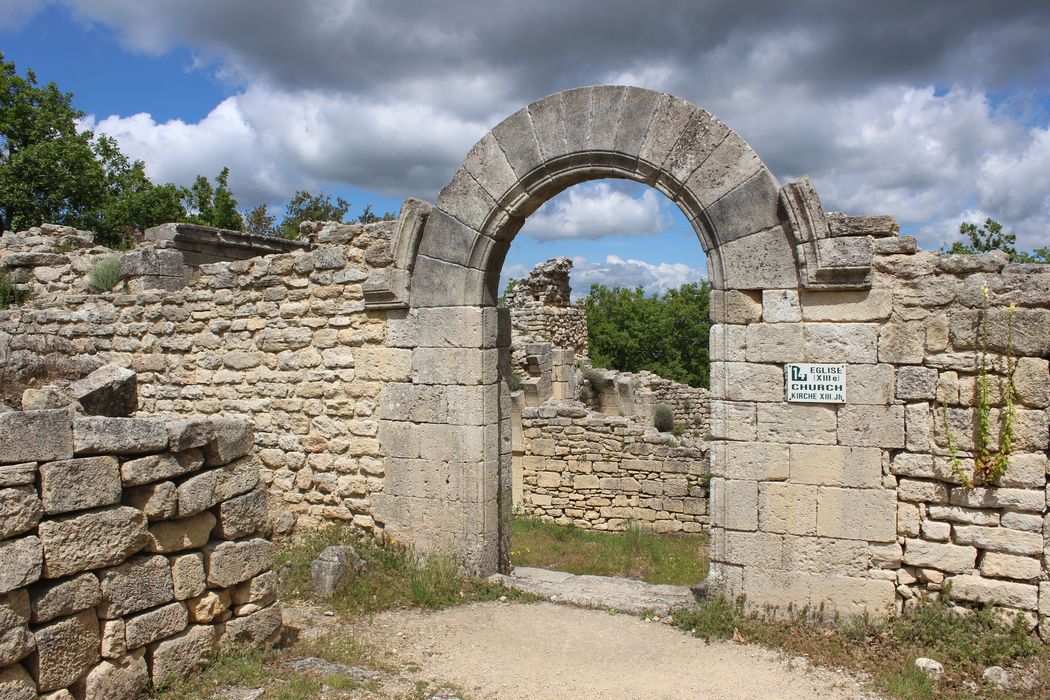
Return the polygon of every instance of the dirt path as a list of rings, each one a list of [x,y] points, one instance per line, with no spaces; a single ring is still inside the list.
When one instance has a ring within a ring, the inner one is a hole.
[[[364,627],[355,627],[355,636],[381,650],[390,652],[389,659],[418,665],[417,678],[451,682],[471,698],[605,698],[691,698],[776,698],[780,700],[819,698],[870,698],[853,678],[823,669],[805,670],[805,663],[789,664],[777,654],[758,647],[721,642],[706,643],[668,626],[625,615],[542,603],[524,604],[480,603],[433,613],[406,611],[382,613]]]

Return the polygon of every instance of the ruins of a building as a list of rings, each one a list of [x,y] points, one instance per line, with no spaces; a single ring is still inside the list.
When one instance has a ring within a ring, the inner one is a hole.
[[[176,291],[42,296],[0,314],[0,355],[94,356],[139,372],[141,412],[170,416],[225,415],[251,418],[275,519],[281,530],[340,518],[429,550],[452,548],[479,573],[507,568],[512,492],[510,316],[495,305],[502,257],[527,216],[569,185],[602,177],[628,178],[656,187],[684,210],[707,254],[712,292],[711,474],[712,585],[757,605],[806,605],[841,614],[899,609],[918,595],[949,592],[952,601],[982,603],[1023,614],[1049,628],[1047,481],[1050,331],[1050,275],[1045,267],[1015,265],[999,254],[968,256],[921,253],[888,217],[826,215],[807,180],[781,185],[744,141],[710,114],[674,97],[641,89],[602,86],[562,92],[521,109],[479,140],[434,205],[408,199],[398,220],[366,226],[329,224],[311,230],[313,248],[247,260],[202,265],[196,282]],[[986,416],[994,427],[1007,405],[994,391],[986,412],[975,388],[983,366],[992,387],[1004,386],[1011,369],[1015,391],[1010,467],[998,483],[969,488],[960,482],[972,463],[973,435]],[[788,400],[793,363],[814,363],[843,377],[844,393],[809,404]]]

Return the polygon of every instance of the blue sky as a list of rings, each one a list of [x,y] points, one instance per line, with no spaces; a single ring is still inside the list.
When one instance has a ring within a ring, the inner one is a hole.
[[[1027,249],[1050,243],[1050,117],[1050,8],[1046,3],[1014,2],[845,3],[750,1],[708,4],[673,0],[645,5],[624,0],[505,2],[426,2],[233,0],[157,3],[140,0],[0,0],[0,48],[16,65],[75,94],[75,105],[89,115],[85,125],[116,137],[127,154],[144,160],[153,179],[186,184],[198,173],[213,175],[226,165],[242,208],[265,202],[279,210],[296,189],[325,190],[351,200],[354,216],[368,202],[378,211],[396,211],[405,195],[433,200],[476,139],[519,107],[552,92],[581,84],[626,83],[671,92],[711,111],[746,138],[782,182],[804,175],[813,177],[826,209],[859,214],[890,213],[928,249],[949,241],[963,220],[1000,219]],[[574,286],[581,292],[590,282],[641,284],[654,291],[705,276],[705,260],[692,232],[677,209],[655,191],[630,183],[603,181],[569,189],[534,215],[514,243],[504,271],[514,274],[557,254],[575,258]]]

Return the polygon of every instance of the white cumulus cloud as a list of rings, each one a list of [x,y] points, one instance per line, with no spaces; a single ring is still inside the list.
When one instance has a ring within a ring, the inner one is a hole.
[[[646,189],[637,197],[614,188],[606,181],[575,186],[545,204],[527,220],[521,232],[539,240],[584,239],[639,235],[656,235],[668,227],[668,219],[661,207],[661,196],[655,190]]]

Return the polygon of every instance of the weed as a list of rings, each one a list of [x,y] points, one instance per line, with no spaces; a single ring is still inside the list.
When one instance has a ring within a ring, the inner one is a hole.
[[[671,429],[671,433],[675,438],[682,437],[685,433],[686,429],[684,425],[680,423],[674,423]]]
[[[665,403],[659,403],[654,407],[653,418],[654,427],[661,432],[670,432],[674,426],[674,416],[672,407]]]
[[[112,290],[120,282],[119,261],[119,256],[113,255],[107,255],[95,261],[89,271],[88,288],[92,293],[104,293]]]
[[[523,381],[521,376],[517,370],[512,370],[508,378],[509,387],[511,391],[517,391],[521,389]]]
[[[0,309],[21,305],[30,297],[30,290],[18,287],[12,283],[8,271],[4,268],[0,268]]]

